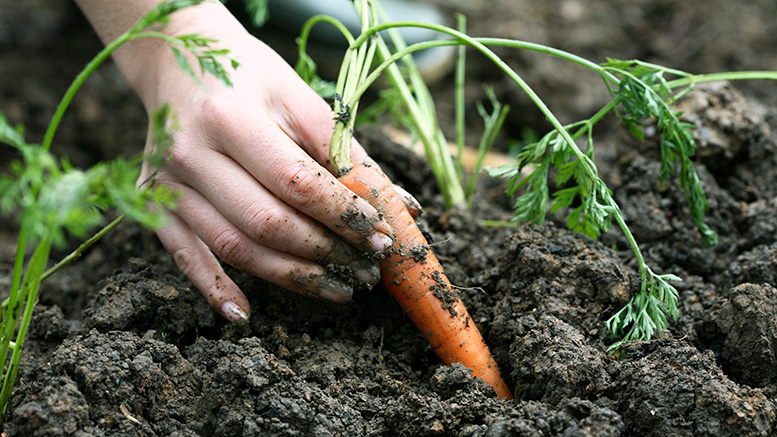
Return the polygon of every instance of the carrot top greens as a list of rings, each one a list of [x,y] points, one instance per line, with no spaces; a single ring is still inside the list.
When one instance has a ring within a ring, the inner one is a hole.
[[[337,120],[332,145],[332,161],[337,169],[349,167],[350,138],[361,96],[383,72],[387,73],[391,89],[382,91],[383,100],[378,102],[379,108],[391,111],[393,119],[401,121],[422,143],[441,192],[448,206],[470,202],[474,194],[474,179],[481,168],[475,168],[468,184],[458,157],[450,156],[444,135],[438,127],[434,103],[410,55],[416,51],[450,45],[457,45],[478,51],[505,73],[532,101],[554,128],[537,141],[524,147],[517,157],[515,164],[487,169],[491,175],[507,179],[507,194],[515,197],[513,221],[541,223],[549,211],[569,210],[566,221],[569,228],[595,238],[616,224],[626,237],[637,261],[640,275],[640,290],[625,307],[610,317],[606,324],[614,342],[609,347],[614,350],[625,341],[647,340],[665,330],[669,318],[677,317],[677,291],[670,283],[681,279],[673,274],[656,274],[645,262],[639,247],[608,187],[599,176],[594,154],[593,127],[608,114],[615,112],[632,134],[641,139],[646,123],[654,123],[661,137],[662,183],[677,172],[680,184],[685,191],[692,219],[706,245],[717,245],[717,234],[703,220],[708,207],[705,194],[693,164],[694,149],[693,126],[681,120],[673,104],[697,83],[727,80],[777,80],[777,72],[765,71],[732,72],[696,75],[636,60],[609,60],[599,64],[565,51],[530,42],[499,38],[476,38],[465,34],[463,19],[459,19],[459,30],[437,24],[407,21],[387,23],[377,0],[358,0],[354,3],[362,19],[361,34],[355,37],[332,17],[316,16],[308,21],[299,40],[300,60],[297,67],[302,77],[317,84],[324,82],[315,75],[315,64],[305,52],[307,38],[313,24],[328,22],[341,30],[349,44],[337,84],[334,105]],[[491,50],[492,46],[534,51],[560,58],[597,72],[602,78],[611,100],[590,118],[564,126],[525,80]],[[486,123],[484,138],[479,145],[479,155],[483,156],[492,145],[507,109],[495,103],[492,115],[481,111]],[[436,30],[449,38],[405,45],[396,29],[402,27],[416,27]],[[464,61],[457,64],[457,108],[463,108]],[[462,113],[457,116],[457,141],[460,156],[464,146]],[[553,189],[549,186],[550,171],[555,171],[556,184],[565,188]],[[391,35],[391,47],[384,42],[380,34],[385,31]],[[376,46],[379,63],[372,67]],[[521,174],[524,167],[532,170],[528,177]]]
[[[175,205],[175,195],[160,186],[154,186],[153,177],[136,188],[142,156],[129,159],[121,158],[83,170],[72,167],[66,158],[57,158],[50,150],[57,128],[73,98],[88,77],[120,46],[130,40],[149,37],[161,38],[168,43],[180,65],[195,81],[199,79],[184,53],[191,53],[198,62],[202,74],[212,74],[227,86],[231,85],[227,71],[220,61],[229,60],[233,68],[238,65],[226,49],[212,49],[213,40],[194,35],[170,36],[160,32],[172,13],[204,0],[175,0],[161,3],[151,10],[130,29],[104,48],[79,74],[63,96],[48,126],[41,145],[26,143],[22,127],[13,127],[4,115],[0,114],[0,141],[17,150],[22,159],[11,163],[9,174],[0,176],[0,212],[14,216],[20,222],[20,228],[10,293],[0,306],[0,362],[5,366],[0,393],[0,424],[4,421],[19,365],[25,337],[31,320],[41,281],[77,257],[87,248],[127,217],[149,227],[158,227],[164,223],[164,210]],[[144,157],[154,165],[163,165],[168,145],[172,144],[169,137],[175,127],[175,120],[168,105],[164,105],[151,113],[151,141],[156,147],[155,156]],[[117,209],[122,213],[54,267],[46,269],[52,247],[63,244],[71,238],[84,239],[90,230],[103,223],[109,210]],[[33,252],[25,267],[25,254],[28,248]]]

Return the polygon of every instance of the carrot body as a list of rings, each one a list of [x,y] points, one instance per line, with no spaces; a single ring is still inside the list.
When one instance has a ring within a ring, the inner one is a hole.
[[[339,179],[344,185],[376,207],[396,232],[395,243],[386,258],[380,262],[383,283],[422,333],[445,364],[460,362],[472,370],[472,375],[481,378],[494,387],[499,398],[513,399],[512,393],[502,378],[501,373],[481,335],[444,273],[440,264],[430,249],[426,240],[388,178],[375,166],[359,164]]]

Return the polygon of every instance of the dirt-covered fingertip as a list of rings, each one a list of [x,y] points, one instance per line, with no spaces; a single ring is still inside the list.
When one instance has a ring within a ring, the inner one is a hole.
[[[357,280],[369,287],[373,286],[380,280],[381,274],[379,264],[375,261],[365,258],[361,258],[353,261],[351,264],[353,275]]]
[[[247,322],[249,319],[249,314],[245,311],[236,303],[232,301],[229,301],[222,303],[219,309],[219,313],[232,322],[235,323]]]
[[[352,298],[353,294],[353,287],[342,280],[325,276],[321,276],[314,279],[316,286],[312,293],[320,299],[321,299],[340,304],[349,302]]]
[[[336,303],[347,303],[352,299],[353,293],[353,288],[344,282],[337,279],[327,278],[320,282],[319,286],[315,293],[319,298]]]
[[[366,238],[367,245],[374,251],[380,253],[384,252],[394,244],[394,240],[388,235],[382,232],[376,232]]]
[[[250,315],[250,304],[245,296],[238,286],[222,271],[215,275],[212,282],[204,295],[213,309],[231,322],[236,323],[249,321]]]

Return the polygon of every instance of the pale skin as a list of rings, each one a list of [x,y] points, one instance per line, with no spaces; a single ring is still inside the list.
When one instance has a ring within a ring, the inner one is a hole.
[[[131,41],[114,53],[114,60],[149,112],[169,102],[182,128],[175,136],[169,163],[158,171],[157,182],[181,193],[170,223],[156,233],[181,270],[201,292],[215,310],[231,321],[248,319],[251,310],[247,297],[225,272],[217,259],[292,291],[336,302],[346,302],[352,297],[352,286],[328,275],[324,266],[330,263],[351,266],[356,279],[372,286],[380,277],[379,267],[363,253],[385,251],[392,243],[393,231],[374,208],[336,180],[327,161],[334,116],[328,104],[313,92],[273,50],[249,34],[220,2],[207,2],[175,13],[164,32],[171,34],[198,34],[216,39],[242,64],[237,70],[229,69],[234,88],[228,88],[212,77],[203,78],[203,88],[181,71],[168,47],[158,39],[147,38]],[[103,0],[75,0],[104,43],[110,42],[130,27],[160,0],[107,1]],[[370,161],[363,149],[354,142],[352,149],[352,162]],[[155,170],[145,165],[139,180],[144,180]],[[352,216],[365,219],[356,227]]]

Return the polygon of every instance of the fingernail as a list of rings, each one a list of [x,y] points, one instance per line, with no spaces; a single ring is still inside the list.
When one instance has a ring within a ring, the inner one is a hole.
[[[383,252],[387,249],[393,245],[393,239],[384,233],[376,232],[368,237],[367,240],[369,247],[373,250],[377,252]]]
[[[344,303],[350,301],[353,293],[353,289],[341,281],[335,280],[327,280],[318,290],[318,296],[323,299],[338,303]]]
[[[371,286],[378,282],[380,278],[380,268],[378,264],[374,262],[366,260],[356,260],[351,263],[351,266],[354,276],[361,282]]]
[[[242,321],[248,321],[249,317],[246,312],[241,309],[236,303],[231,301],[227,301],[222,304],[222,312],[229,320],[233,322]]]
[[[402,187],[398,185],[394,184],[394,188],[400,196],[402,198],[403,202],[413,218],[419,218],[423,213],[423,209],[421,205],[416,198]]]

